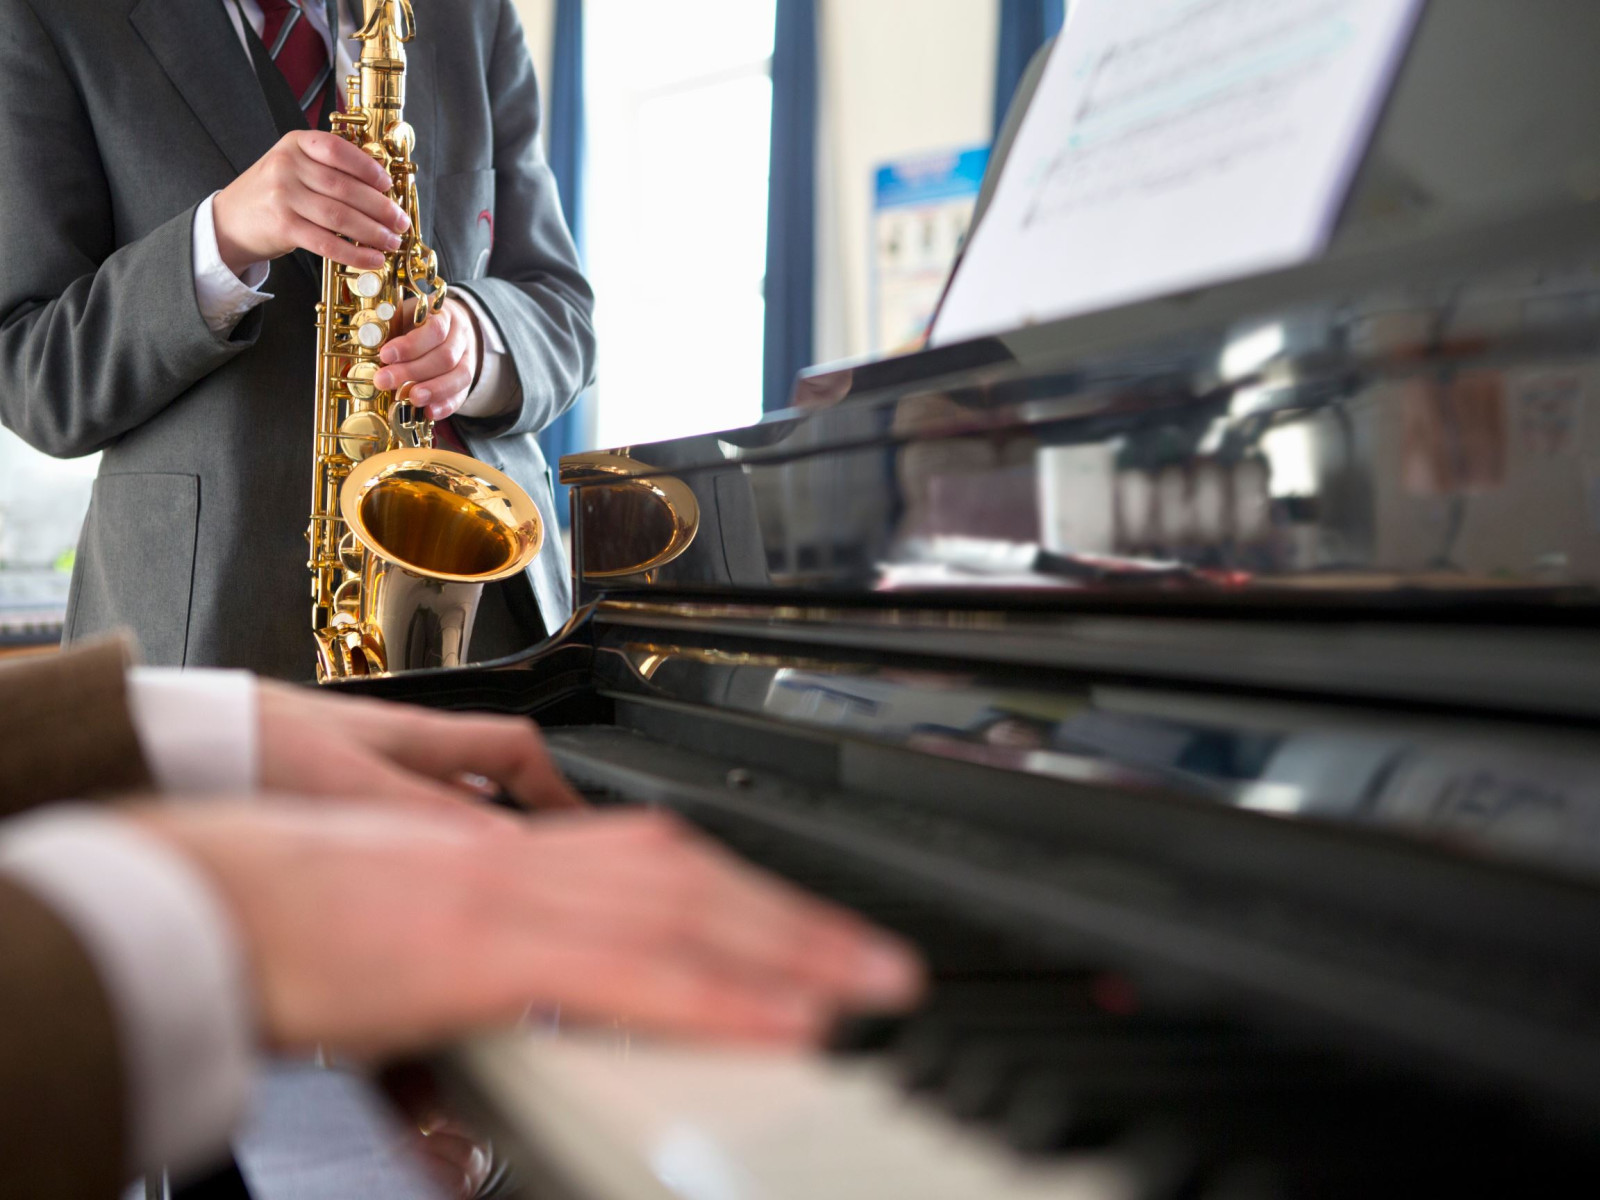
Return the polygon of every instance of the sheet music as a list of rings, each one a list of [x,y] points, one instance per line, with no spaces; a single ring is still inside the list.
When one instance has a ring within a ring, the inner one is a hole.
[[[1308,260],[1326,243],[1421,0],[1075,0],[1003,170],[991,207],[975,232],[934,326],[932,342],[940,345]]]

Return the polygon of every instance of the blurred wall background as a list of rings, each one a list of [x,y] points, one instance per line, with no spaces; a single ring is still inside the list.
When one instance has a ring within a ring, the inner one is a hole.
[[[662,125],[628,120],[626,110],[653,104],[650,81],[673,81],[673,45],[680,37],[710,74],[736,75],[750,64],[752,26],[771,29],[773,0],[587,0],[585,7],[589,162],[584,221],[589,264],[599,298],[602,349],[590,444],[624,444],[754,422],[760,417],[760,273],[752,239],[765,240],[766,121],[771,100],[762,101],[759,121],[716,120],[717,99],[709,99],[712,120]],[[1003,0],[817,0],[818,66],[814,362],[870,353],[873,174],[885,162],[986,144],[993,125],[996,44]],[[552,36],[558,0],[515,0],[547,95],[553,75]],[[672,157],[682,163],[721,161],[722,169],[672,174],[642,169],[654,157],[651,139],[670,138]],[[647,232],[663,206],[677,207],[673,266],[655,261],[661,240]],[[655,295],[647,317],[620,312],[657,287],[670,268],[679,303]],[[684,279],[698,270],[723,276],[710,290]],[[743,263],[729,262],[729,236],[742,239]]]

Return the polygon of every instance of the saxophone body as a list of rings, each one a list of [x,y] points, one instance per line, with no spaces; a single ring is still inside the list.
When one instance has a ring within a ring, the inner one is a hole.
[[[390,196],[410,217],[409,227],[381,270],[361,271],[324,259],[317,319],[318,360],[312,505],[308,532],[318,681],[458,665],[465,659],[482,587],[527,569],[543,542],[542,522],[532,498],[510,479],[477,459],[434,447],[433,422],[408,401],[409,383],[390,393],[374,386],[382,346],[399,333],[406,305],[416,326],[437,315],[448,293],[434,253],[422,240],[417,198],[414,130],[404,120],[406,52],[415,27],[411,0],[365,0],[359,68],[348,80],[345,112],[332,114],[332,129],[386,167],[392,182]]]

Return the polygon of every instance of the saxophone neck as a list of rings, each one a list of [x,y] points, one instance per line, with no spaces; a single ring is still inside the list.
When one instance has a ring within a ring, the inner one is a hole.
[[[383,141],[390,130],[402,121],[405,100],[406,44],[414,36],[414,19],[410,0],[365,0],[364,21],[356,37],[362,44],[356,75],[359,85],[359,106],[368,121],[367,141]]]
[[[411,41],[414,34],[414,15],[411,0],[364,0],[364,16],[362,25],[355,38],[364,42],[363,59],[373,54],[379,57],[388,57],[387,50],[390,44],[398,45]]]

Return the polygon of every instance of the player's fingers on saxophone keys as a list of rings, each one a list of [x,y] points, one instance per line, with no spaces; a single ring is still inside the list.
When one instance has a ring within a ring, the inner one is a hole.
[[[381,362],[391,365],[409,363],[422,357],[446,343],[454,327],[454,316],[447,305],[423,324],[412,328],[408,332],[385,345],[379,355]],[[381,370],[377,385],[382,388],[393,386],[383,381]],[[402,378],[416,378],[415,374],[407,374]],[[396,376],[395,383],[399,382],[401,377]]]
[[[433,420],[443,420],[452,415],[465,401],[471,385],[474,372],[471,364],[462,361],[443,375],[423,382],[412,393],[415,403],[425,407]]]
[[[298,214],[324,229],[367,246],[390,251],[398,250],[400,243],[399,236],[391,229],[347,204],[317,192],[306,189],[295,198],[294,207]]]
[[[361,212],[395,233],[403,233],[409,225],[409,220],[403,209],[385,193],[346,173],[314,162],[306,163],[302,179],[303,184],[312,191],[347,205]]]
[[[370,270],[382,269],[385,262],[382,252],[347,241],[319,225],[296,214],[290,221],[289,235],[295,245],[321,257],[352,267]]]
[[[312,161],[336,169],[381,192],[387,192],[392,184],[388,172],[366,153],[343,138],[331,133],[318,131],[307,131],[295,135],[297,149]]]
[[[461,364],[465,356],[466,347],[458,337],[447,336],[443,342],[431,350],[379,371],[374,381],[378,387],[388,390],[407,380],[423,385],[433,386],[434,381],[440,380]]]

